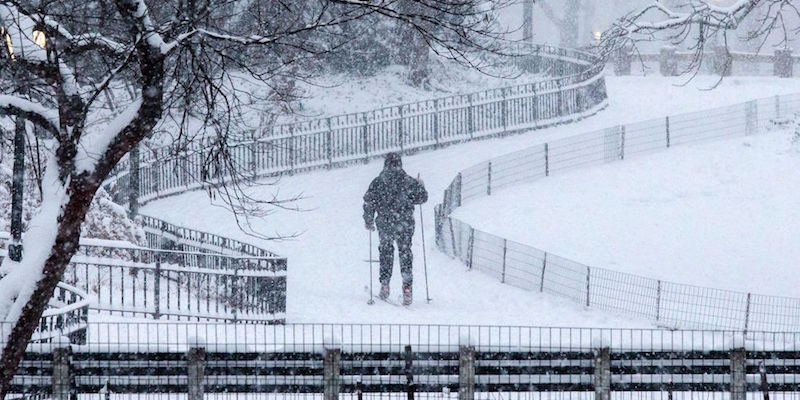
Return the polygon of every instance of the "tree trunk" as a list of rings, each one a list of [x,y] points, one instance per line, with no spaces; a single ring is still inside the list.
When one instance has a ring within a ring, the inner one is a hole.
[[[577,46],[580,27],[579,14],[581,6],[581,0],[567,0],[565,3],[563,23],[560,28],[561,36],[561,43],[562,47],[570,48],[574,48]]]
[[[99,185],[88,183],[79,178],[73,178],[67,190],[69,199],[62,209],[57,222],[58,230],[49,255],[44,264],[43,273],[34,290],[29,300],[24,306],[19,317],[13,326],[5,344],[0,362],[3,367],[0,370],[0,399],[5,398],[10,386],[14,374],[24,354],[30,338],[38,326],[40,318],[53,294],[55,289],[72,257],[78,249],[81,226],[92,199]],[[50,200],[61,202],[60,198]],[[29,253],[28,257],[35,256]],[[42,207],[46,207],[43,201]]]

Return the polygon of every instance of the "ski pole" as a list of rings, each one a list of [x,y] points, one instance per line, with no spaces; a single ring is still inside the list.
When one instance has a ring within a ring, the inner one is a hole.
[[[420,225],[422,240],[423,258],[424,272],[425,276],[426,296],[426,300],[429,304],[432,299],[429,297],[428,285],[427,267],[426,254],[425,243],[424,226],[422,206],[420,203],[419,207],[420,215]]]
[[[374,304],[373,295],[373,275],[372,271],[373,267],[372,254],[372,230],[369,230],[369,259],[370,281],[370,298],[368,302],[369,306],[370,305]]]

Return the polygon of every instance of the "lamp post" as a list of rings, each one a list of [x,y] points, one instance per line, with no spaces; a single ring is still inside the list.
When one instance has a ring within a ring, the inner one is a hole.
[[[13,170],[11,194],[12,199],[11,222],[11,242],[8,246],[8,254],[10,259],[17,262],[21,261],[23,253],[22,238],[22,223],[24,182],[24,158],[26,134],[26,119],[17,116],[15,123],[14,150]],[[12,41],[6,29],[2,28],[0,32],[6,45],[10,61],[15,61],[16,57]],[[35,29],[32,33],[34,42],[44,49],[46,43],[44,31]],[[20,77],[15,67],[14,81],[17,85],[17,93],[24,94],[24,85],[19,85]]]

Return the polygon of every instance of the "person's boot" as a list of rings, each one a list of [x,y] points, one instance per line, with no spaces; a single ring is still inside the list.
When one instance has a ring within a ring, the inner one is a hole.
[[[403,306],[407,306],[411,305],[412,301],[412,291],[411,287],[404,287],[403,290]]]
[[[379,294],[379,298],[382,300],[386,300],[389,297],[390,293],[390,288],[388,284],[382,284]]]

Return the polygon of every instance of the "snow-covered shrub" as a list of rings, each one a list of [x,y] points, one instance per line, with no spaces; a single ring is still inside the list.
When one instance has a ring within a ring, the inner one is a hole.
[[[141,245],[145,244],[145,237],[143,229],[136,222],[129,218],[124,208],[113,203],[109,194],[101,187],[93,200],[82,228],[82,237],[110,240],[119,240]],[[11,187],[13,175],[13,157],[10,153],[10,146],[4,146],[0,160],[0,229],[4,232],[9,232],[11,223]],[[27,226],[32,217],[36,213],[41,202],[41,195],[34,170],[28,162],[26,162],[23,195],[23,232],[27,230]],[[26,156],[26,161],[30,160],[30,157]],[[47,164],[42,160],[41,165]]]

